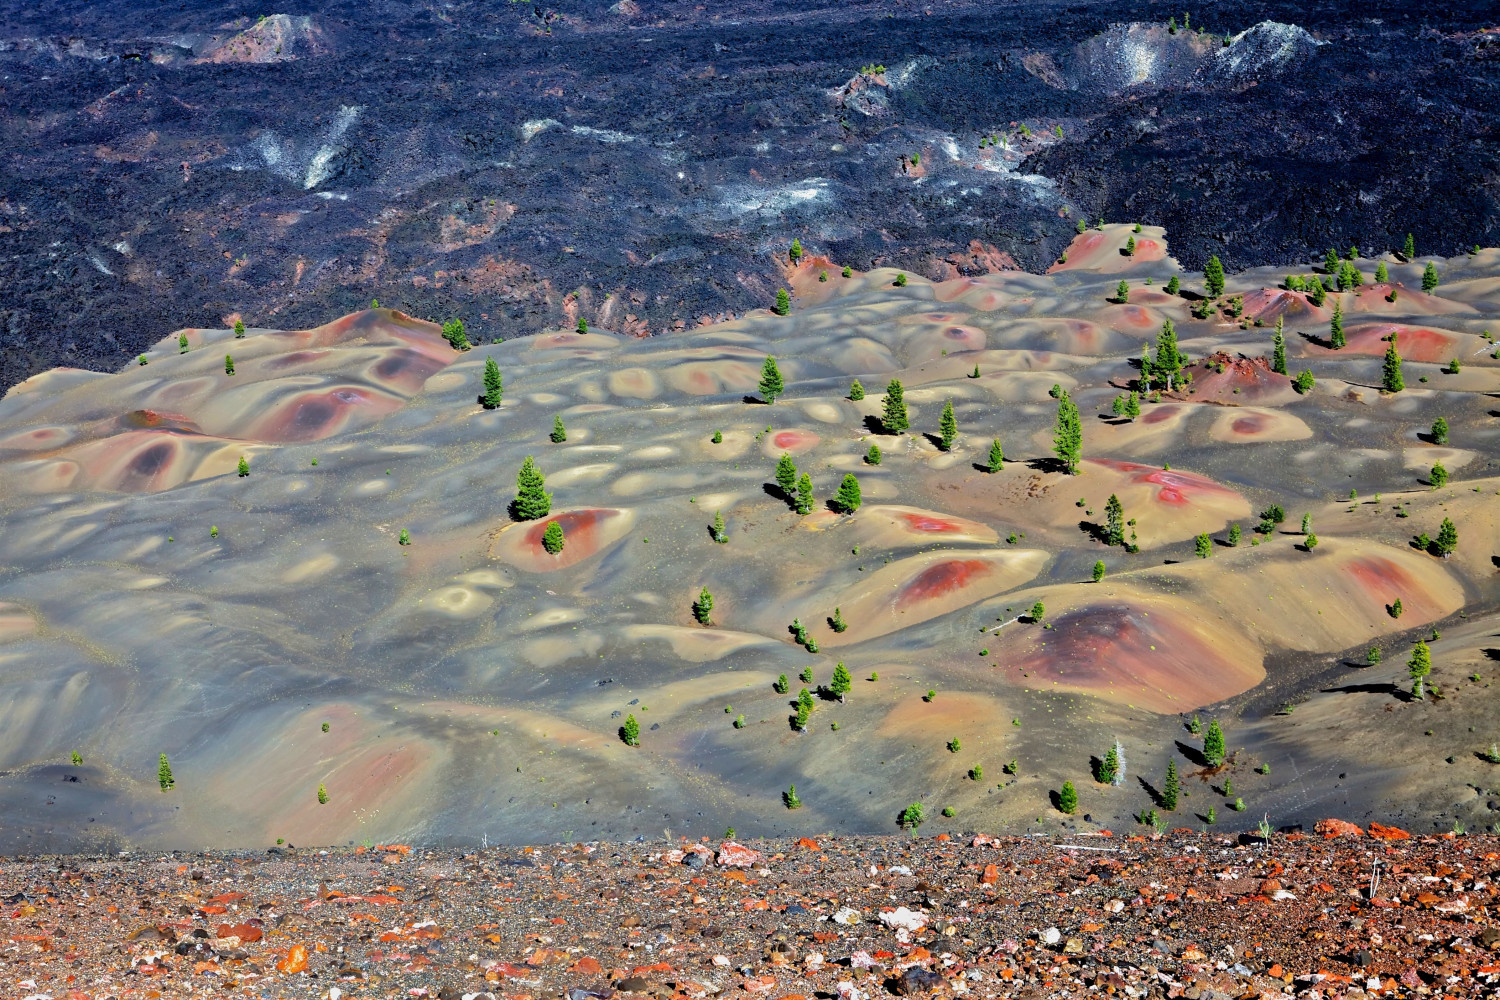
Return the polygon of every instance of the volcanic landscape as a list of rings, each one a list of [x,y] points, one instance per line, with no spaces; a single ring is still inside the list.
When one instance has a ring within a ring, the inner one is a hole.
[[[933,281],[890,268],[858,271],[816,254],[783,255],[789,306],[660,338],[567,329],[458,351],[436,325],[383,307],[303,330],[190,328],[164,338],[113,375],[61,368],[21,382],[0,403],[4,839],[13,850],[421,841],[432,845],[832,831],[894,832],[908,805],[922,803],[928,831],[1295,827],[1333,814],[1443,831],[1492,823],[1496,606],[1495,348],[1488,332],[1500,313],[1500,252],[1337,260],[1347,292],[1302,292],[1329,264],[1231,273],[1219,297],[1173,259],[1165,230],[1118,222],[1077,235],[1046,275],[1015,272]],[[1145,342],[1160,363],[1165,326],[1174,327],[1189,380],[1139,396],[1139,417],[1125,413]],[[518,521],[515,483],[530,455],[553,497],[547,516]],[[1053,455],[1054,423],[1066,403],[1081,411],[1082,457],[1075,476]],[[1411,695],[1406,662],[1418,639],[1432,643],[1426,697]],[[902,383],[910,430],[887,428],[889,380]],[[802,509],[775,477],[782,460],[807,477]],[[1383,354],[1401,351],[1405,389],[1383,392]],[[1118,738],[1128,781],[1093,780]],[[760,383],[773,355],[786,389],[768,405]],[[1129,522],[1122,545],[1105,538],[1111,497]],[[504,381],[497,408],[480,405],[489,361]],[[1168,761],[1183,775],[1180,803],[1162,799]],[[1214,721],[1227,733],[1224,760],[1203,743]],[[1267,363],[1280,324],[1289,374]],[[851,512],[837,492],[851,474],[863,501]],[[1446,518],[1458,534],[1446,555],[1435,541]],[[1064,781],[1078,789],[1077,810],[1059,809]],[[832,686],[838,664],[853,678],[843,699]],[[159,756],[172,767],[172,790],[159,789]],[[1347,346],[1329,344],[1336,308]]]

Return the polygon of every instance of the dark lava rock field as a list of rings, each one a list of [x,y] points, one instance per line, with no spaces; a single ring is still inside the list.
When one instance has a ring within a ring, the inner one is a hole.
[[[314,325],[376,299],[420,316],[464,316],[474,340],[506,339],[587,317],[595,327],[647,336],[771,304],[791,237],[840,264],[898,266],[933,277],[1010,268],[1045,269],[1065,249],[1079,216],[1166,225],[1182,263],[1195,268],[1216,252],[1230,269],[1308,259],[1332,245],[1395,248],[1410,230],[1424,254],[1500,242],[1496,171],[1500,17],[1489,4],[1247,3],[1184,11],[1157,3],[790,3],[754,0],[707,5],[641,0],[514,3],[328,2],[306,10],[250,11],[220,1],[4,3],[0,5],[0,385],[57,365],[113,369],[179,326]]]

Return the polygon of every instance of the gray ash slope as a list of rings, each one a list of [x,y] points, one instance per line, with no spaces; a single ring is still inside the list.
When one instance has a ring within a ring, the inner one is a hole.
[[[111,369],[170,329],[243,315],[251,324],[310,325],[374,299],[424,315],[464,315],[480,339],[515,337],[586,315],[596,326],[644,334],[767,305],[781,280],[779,255],[792,235],[840,263],[900,266],[932,276],[1013,266],[1042,270],[1066,247],[1077,214],[1165,224],[1188,267],[1216,252],[1232,268],[1305,259],[1330,245],[1395,246],[1411,230],[1425,253],[1500,241],[1496,194],[1497,53],[1484,5],[1409,6],[1263,3],[1197,13],[1209,36],[1166,35],[1166,7],[1117,4],[731,4],[704,11],[691,4],[327,4],[258,22],[217,1],[158,7],[126,2],[23,5],[6,0],[0,19],[0,131],[7,153],[0,179],[0,378],[5,386],[57,364]],[[889,66],[882,83],[849,83],[866,63]],[[1011,133],[1008,149],[979,148],[980,137]]]

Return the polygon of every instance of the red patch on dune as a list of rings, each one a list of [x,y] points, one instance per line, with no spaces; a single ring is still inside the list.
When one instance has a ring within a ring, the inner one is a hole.
[[[964,560],[955,559],[933,565],[919,573],[902,591],[896,603],[898,607],[906,607],[920,602],[932,600],[948,595],[969,585],[978,579],[993,574],[994,568],[989,561],[972,559]]]
[[[1179,408],[1175,406],[1168,405],[1154,407],[1145,413],[1140,419],[1142,424],[1149,425],[1159,423],[1169,419],[1177,413]]]
[[[193,420],[181,414],[165,413],[147,409],[127,412],[116,423],[122,430],[145,429],[172,429],[198,433],[199,427]]]
[[[542,546],[542,538],[549,524],[556,522],[560,524],[564,532],[565,540],[564,552],[576,545],[591,552],[598,547],[597,526],[606,520],[618,515],[616,511],[605,509],[581,509],[561,513],[536,522],[527,529],[524,538],[525,544],[540,554],[546,553]]]
[[[1229,663],[1193,634],[1158,616],[1146,617],[1136,608],[1126,605],[1094,605],[1058,617],[1046,646],[1016,664],[1024,671],[1065,684],[1163,711],[1180,710],[1214,702],[1249,689],[1257,680]]]
[[[932,533],[957,532],[962,530],[957,524],[942,518],[932,515],[909,513],[902,513],[899,517],[905,521],[909,529],[915,531]]]
[[[1349,564],[1349,573],[1366,593],[1384,603],[1389,603],[1397,598],[1402,598],[1404,605],[1421,601],[1423,596],[1419,587],[1408,572],[1391,560],[1378,556],[1366,556],[1352,560]]]
[[[1184,504],[1189,502],[1193,493],[1209,493],[1232,494],[1233,491],[1203,476],[1175,470],[1165,470],[1151,466],[1105,459],[1094,459],[1096,463],[1127,475],[1132,483],[1149,483],[1160,487],[1156,497],[1158,501],[1171,504]]]
[[[1397,334],[1397,350],[1404,359],[1422,362],[1438,362],[1450,360],[1458,346],[1457,338],[1440,330],[1394,324],[1359,325],[1349,331],[1348,346],[1362,353],[1383,354],[1387,345],[1381,340],[1393,333]]]
[[[1116,310],[1118,317],[1126,323],[1138,328],[1152,327],[1156,325],[1150,312],[1141,306],[1125,305]]]
[[[324,390],[298,393],[273,405],[270,415],[255,426],[250,437],[267,442],[292,442],[320,440],[338,433],[364,426],[403,405],[400,400],[358,386],[342,386]]]
[[[1161,256],[1163,248],[1161,244],[1155,240],[1148,238],[1143,238],[1136,241],[1135,246],[1135,257],[1149,259],[1157,259]]]
[[[795,430],[790,430],[775,433],[772,438],[773,446],[787,452],[805,451],[817,445],[820,440],[819,436],[810,432]]]
[[[1269,426],[1270,421],[1263,414],[1250,414],[1238,417],[1231,424],[1232,431],[1237,434],[1252,435],[1260,433]]]

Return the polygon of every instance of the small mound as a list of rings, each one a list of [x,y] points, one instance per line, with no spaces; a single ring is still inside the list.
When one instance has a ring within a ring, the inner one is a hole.
[[[334,51],[333,41],[314,17],[277,14],[263,17],[246,28],[243,20],[223,26],[229,30],[240,29],[225,39],[214,41],[193,60],[199,63],[229,63],[266,64],[327,55]]]
[[[1222,412],[1216,419],[1209,433],[1214,440],[1229,443],[1255,443],[1302,440],[1312,437],[1312,429],[1299,418],[1278,410],[1255,407],[1236,407]]]
[[[891,562],[829,601],[840,609],[849,626],[845,633],[829,633],[826,645],[847,645],[893,632],[931,619],[1018,586],[1037,576],[1048,557],[1043,551],[1022,549],[1001,552],[947,553],[927,553]]]
[[[1161,227],[1142,227],[1141,233],[1136,233],[1131,225],[1115,224],[1100,230],[1089,230],[1074,237],[1066,252],[1066,263],[1061,260],[1047,269],[1048,274],[1070,271],[1087,271],[1108,274],[1127,272],[1146,264],[1168,260],[1165,232]],[[1127,253],[1127,244],[1134,239],[1134,253]]]
[[[1265,679],[1259,653],[1238,630],[1223,625],[1209,626],[1195,608],[1176,602],[1137,603],[1120,600],[1107,600],[1068,610],[1052,619],[1053,629],[1038,650],[1006,663],[1030,675],[1027,683],[1076,691],[1165,714],[1184,712],[1240,694]]]
[[[1193,398],[1203,401],[1214,401],[1239,405],[1253,404],[1274,405],[1292,402],[1299,398],[1292,386],[1290,377],[1273,372],[1266,357],[1234,357],[1221,350],[1187,367],[1192,376]]]
[[[1346,345],[1342,352],[1379,356],[1385,353],[1390,335],[1397,334],[1397,349],[1404,359],[1422,362],[1445,362],[1461,351],[1465,335],[1439,329],[1394,323],[1352,325],[1346,331]]]
[[[995,544],[998,540],[998,534],[989,526],[958,516],[906,506],[882,505],[864,507],[854,516],[862,544],[892,547],[938,543],[967,542],[981,544]]]
[[[635,521],[634,510],[621,508],[584,508],[557,512],[544,519],[504,526],[492,535],[489,550],[490,557],[530,572],[549,572],[568,568],[595,556],[627,535]],[[555,555],[547,552],[542,543],[544,531],[554,521],[563,528],[565,542],[563,550]]]

